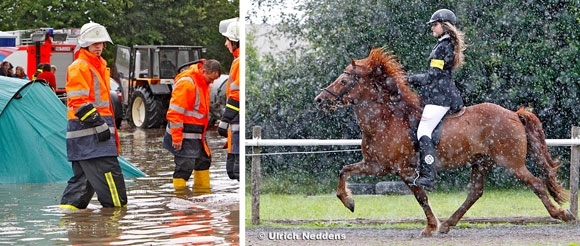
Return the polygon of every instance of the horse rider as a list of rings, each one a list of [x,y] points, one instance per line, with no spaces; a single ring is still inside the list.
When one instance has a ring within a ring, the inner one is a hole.
[[[409,77],[409,83],[414,86],[420,87],[420,94],[422,98],[424,107],[422,113],[421,119],[417,131],[417,138],[419,142],[420,163],[419,167],[418,176],[412,180],[413,184],[422,186],[426,190],[431,191],[434,186],[434,179],[436,175],[435,167],[437,162],[435,147],[432,137],[432,132],[448,111],[453,112],[460,110],[463,106],[463,101],[453,79],[453,71],[461,67],[464,63],[464,56],[463,51],[465,50],[464,33],[455,27],[457,20],[456,16],[451,10],[445,9],[440,9],[433,13],[427,24],[431,26],[432,34],[438,41],[429,56],[427,73],[413,75]]]

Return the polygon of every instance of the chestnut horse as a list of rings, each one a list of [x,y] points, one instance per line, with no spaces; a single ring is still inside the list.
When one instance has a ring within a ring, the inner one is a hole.
[[[374,48],[366,59],[352,60],[341,75],[318,95],[315,99],[318,108],[328,112],[344,106],[352,106],[362,134],[362,147],[363,161],[345,166],[340,170],[337,196],[348,209],[354,212],[354,201],[345,185],[346,180],[352,174],[383,176],[389,174],[394,174],[400,177],[411,190],[426,215],[427,224],[421,235],[431,236],[433,232],[446,233],[458,222],[472,205],[482,196],[484,184],[489,172],[494,165],[498,165],[515,176],[538,196],[552,217],[567,222],[573,222],[577,219],[571,212],[556,205],[550,200],[548,193],[560,206],[568,200],[568,193],[557,180],[558,165],[553,161],[548,151],[543,130],[539,119],[532,113],[522,108],[514,112],[492,103],[484,103],[467,107],[461,116],[449,116],[444,119],[440,142],[436,148],[439,161],[437,170],[452,169],[467,165],[471,165],[471,171],[467,198],[459,208],[441,225],[430,207],[426,193],[420,186],[413,185],[411,179],[416,175],[417,157],[410,131],[411,124],[410,116],[420,117],[421,103],[419,96],[409,88],[403,69],[392,54],[385,52],[383,48]],[[534,157],[543,173],[543,179],[535,177],[525,166],[527,150]]]

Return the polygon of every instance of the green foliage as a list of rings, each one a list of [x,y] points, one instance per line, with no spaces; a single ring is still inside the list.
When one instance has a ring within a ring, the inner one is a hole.
[[[106,26],[115,44],[119,44],[127,46],[139,45],[159,45],[164,44],[197,45],[206,47],[207,51],[204,57],[216,59],[222,62],[224,72],[228,72],[233,58],[224,45],[225,39],[218,31],[219,22],[239,15],[239,0],[218,0],[214,1],[186,0],[175,1],[171,0],[129,0],[107,1],[84,0],[76,1],[44,0],[8,0],[0,2],[0,8],[4,11],[0,19],[0,30],[34,29],[43,27],[64,28],[79,28],[90,20]],[[104,57],[108,58],[110,64],[114,56],[115,49],[110,47],[105,50]]]
[[[580,32],[578,28],[580,14],[572,2],[563,3],[559,1],[529,1],[524,3],[516,1],[500,2],[490,1],[488,8],[472,8],[470,3],[464,3],[458,7],[469,20],[464,31],[469,35],[472,46],[468,48],[467,56],[472,57],[465,68],[458,74],[457,79],[470,87],[465,93],[466,102],[470,104],[487,101],[499,104],[509,109],[515,110],[521,105],[530,105],[543,123],[547,138],[570,138],[570,126],[577,125],[580,118],[580,108],[578,104],[579,74],[580,69],[577,56],[578,52]],[[556,156],[562,156],[562,173],[568,174],[569,152],[567,148],[551,148],[551,152]]]
[[[296,3],[300,15],[287,10],[276,27],[279,33],[269,34],[291,44],[291,49],[260,57],[249,38],[246,74],[246,138],[251,138],[251,128],[255,125],[263,126],[262,138],[294,139],[298,138],[343,139],[360,138],[358,127],[350,109],[341,109],[329,115],[316,110],[313,100],[320,90],[332,82],[352,59],[364,58],[372,48],[384,46],[395,54],[409,73],[425,72],[427,57],[436,41],[426,23],[433,12],[440,8],[453,9],[459,19],[458,27],[467,35],[466,65],[455,76],[467,106],[482,102],[493,102],[513,110],[524,104],[531,106],[542,121],[548,138],[570,138],[570,128],[580,120],[578,97],[580,65],[578,61],[580,10],[573,2],[552,0],[534,1],[442,1],[427,4],[423,1],[347,0],[323,2],[306,0]],[[344,164],[353,163],[361,159],[360,155],[349,152],[332,154],[288,155],[273,157],[264,162],[263,175],[282,175],[278,172],[298,173],[307,169],[315,178],[338,179],[337,173]],[[515,184],[512,180],[499,169],[492,172],[489,182],[501,188]],[[562,157],[562,174],[567,177],[568,148],[550,148],[553,155]],[[283,2],[278,0],[255,0],[253,8],[273,9]],[[296,148],[266,148],[267,152],[292,151]],[[461,170],[464,178],[468,178],[467,170]],[[246,30],[250,38],[254,30]],[[533,170],[536,164],[528,165]],[[453,182],[456,176],[450,175]]]

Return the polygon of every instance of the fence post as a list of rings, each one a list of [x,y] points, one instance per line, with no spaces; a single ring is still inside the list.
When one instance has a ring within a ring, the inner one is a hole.
[[[570,168],[570,212],[578,218],[578,193],[579,177],[580,155],[580,146],[576,145],[571,145]],[[571,138],[574,139],[580,138],[580,127],[576,126],[572,126],[571,134]]]
[[[251,181],[252,188],[251,192],[252,196],[251,201],[252,205],[251,218],[251,223],[254,225],[260,225],[260,214],[259,210],[260,202],[260,191],[261,169],[261,157],[259,156],[260,150],[260,146],[252,146],[252,154]],[[261,126],[253,126],[253,134],[252,139],[261,139]]]

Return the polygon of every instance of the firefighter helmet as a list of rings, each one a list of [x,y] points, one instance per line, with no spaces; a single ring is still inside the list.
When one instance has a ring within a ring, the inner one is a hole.
[[[221,32],[223,33],[221,34],[230,40],[235,42],[239,42],[240,38],[239,37],[239,23],[238,18],[235,18],[234,20],[229,23],[225,32]]]
[[[457,20],[455,15],[451,10],[447,9],[440,9],[435,12],[432,15],[430,19],[427,23],[429,25],[435,22],[448,22],[452,24],[452,25],[456,25]]]
[[[80,47],[87,47],[94,43],[107,42],[113,43],[105,27],[97,23],[91,22],[90,23],[84,24],[81,28],[80,34],[78,39],[78,43]]]

